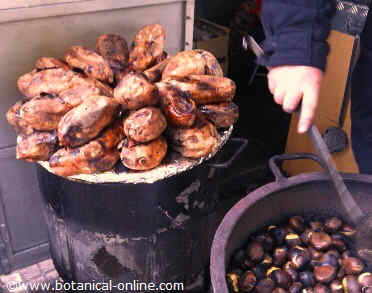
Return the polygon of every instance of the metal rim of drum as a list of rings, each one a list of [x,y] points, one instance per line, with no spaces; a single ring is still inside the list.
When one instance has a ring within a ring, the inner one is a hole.
[[[214,157],[222,148],[227,142],[231,136],[234,128],[234,126],[230,126],[230,128],[219,132],[220,136],[220,141],[218,146],[211,154],[199,159],[189,159],[179,156],[179,159],[173,161],[169,164],[163,164],[151,170],[140,172],[139,171],[115,173],[114,171],[110,171],[98,174],[84,174],[65,177],[66,179],[79,182],[90,184],[120,183],[138,184],[145,183],[150,184],[176,175],[192,169],[200,165],[206,161]],[[48,171],[54,174],[47,161],[40,161],[37,163]]]
[[[290,187],[298,186],[302,184],[309,183],[329,181],[327,174],[320,172],[314,172],[297,175],[283,180],[278,180],[263,186],[253,192],[248,194],[231,208],[225,216],[218,228],[215,234],[211,250],[210,263],[210,275],[212,287],[212,292],[217,293],[229,293],[229,292],[226,280],[226,265],[225,260],[227,244],[233,232],[235,227],[240,219],[246,211],[257,202],[274,193],[282,191]],[[342,174],[345,181],[357,181],[361,183],[372,183],[372,178],[370,175],[343,173]]]

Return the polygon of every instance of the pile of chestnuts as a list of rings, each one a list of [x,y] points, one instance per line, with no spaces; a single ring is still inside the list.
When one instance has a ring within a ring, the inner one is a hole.
[[[354,237],[356,233],[355,229],[338,218],[333,217],[322,220],[314,220],[306,222],[303,217],[293,216],[284,225],[276,226],[271,226],[251,236],[247,246],[235,252],[231,260],[227,276],[230,292],[234,293],[247,292],[267,293],[271,292],[278,293],[298,293],[324,293],[331,292],[340,293],[344,292],[351,293],[363,292],[372,293],[372,273],[366,271],[366,266],[353,249]]]

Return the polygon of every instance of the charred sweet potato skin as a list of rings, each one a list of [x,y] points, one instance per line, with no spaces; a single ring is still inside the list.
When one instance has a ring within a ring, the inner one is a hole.
[[[167,153],[168,146],[166,141],[163,136],[156,139],[147,143],[139,144],[130,140],[126,140],[123,146],[121,153],[121,158],[123,165],[132,170],[144,171],[152,169],[160,165]]]
[[[145,107],[130,114],[128,118],[124,121],[124,131],[127,137],[137,142],[148,142],[157,138],[164,132],[167,127],[167,123],[166,119],[160,110],[154,107]]]
[[[92,96],[80,105],[69,112],[62,118],[58,126],[58,137],[61,146],[74,147],[80,146],[93,139],[107,126],[114,120],[118,112],[119,104],[114,101],[114,99],[102,96]]]
[[[16,158],[20,160],[25,160],[30,162],[43,161],[47,161],[56,149],[57,145],[57,137],[55,132],[34,132],[28,135],[22,134],[17,137]]]
[[[205,118],[212,122],[217,128],[227,128],[231,126],[236,123],[239,117],[239,107],[231,102],[229,103],[211,104],[207,105],[203,105],[199,107],[199,111],[205,116]]]
[[[111,68],[122,67],[128,64],[129,58],[129,50],[127,41],[119,35],[113,34],[104,34],[97,38],[96,45],[96,50],[103,58],[107,60]]]

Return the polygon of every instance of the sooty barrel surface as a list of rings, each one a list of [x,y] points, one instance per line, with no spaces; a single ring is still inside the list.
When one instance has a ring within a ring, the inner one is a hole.
[[[53,175],[38,165],[38,177],[45,204],[45,214],[48,227],[52,257],[58,271],[63,279],[82,282],[97,281],[130,282],[134,280],[146,282],[178,282],[191,283],[207,264],[210,247],[216,226],[213,206],[215,193],[205,189],[205,187],[214,185],[207,181],[208,167],[200,166],[192,170],[152,184],[90,184],[73,181]]]

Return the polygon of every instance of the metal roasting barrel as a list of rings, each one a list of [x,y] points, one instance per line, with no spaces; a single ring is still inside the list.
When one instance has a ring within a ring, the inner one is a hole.
[[[182,282],[186,286],[193,283],[198,276],[208,266],[210,247],[217,224],[215,211],[218,199],[216,191],[217,179],[210,176],[210,168],[227,167],[235,159],[247,144],[246,140],[237,140],[243,143],[226,164],[213,164],[205,162],[185,172],[151,183],[141,183],[137,184],[121,183],[95,184],[56,176],[38,164],[38,178],[45,206],[45,214],[48,228],[52,258],[59,274],[65,281],[90,282],[99,282],[112,280],[113,283],[134,282]]]
[[[226,281],[226,275],[230,259],[233,253],[247,243],[249,235],[270,224],[277,224],[294,215],[302,215],[306,218],[328,216],[339,216],[347,221],[347,216],[326,173],[315,173],[303,174],[288,178],[284,177],[277,165],[280,161],[308,158],[319,162],[318,158],[311,154],[292,154],[273,157],[270,166],[276,178],[276,182],[268,184],[249,194],[240,201],[226,214],[215,235],[213,242],[211,254],[210,273],[213,293],[229,293]],[[372,213],[372,176],[355,174],[342,174],[347,186],[364,212]]]

